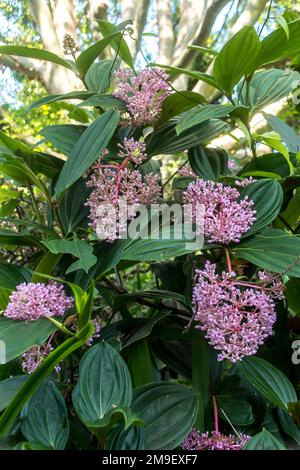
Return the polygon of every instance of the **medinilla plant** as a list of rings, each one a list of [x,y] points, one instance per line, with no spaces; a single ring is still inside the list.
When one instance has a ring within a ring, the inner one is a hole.
[[[64,95],[48,95],[33,103],[29,110],[58,101],[75,100],[77,123],[48,126],[40,131],[48,148],[47,152],[32,148],[0,130],[1,214],[2,225],[0,236],[3,260],[0,266],[0,358],[0,447],[14,449],[181,449],[196,450],[285,449],[300,446],[299,375],[298,357],[300,252],[299,226],[300,137],[278,117],[265,113],[269,133],[252,133],[250,120],[265,107],[289,95],[300,80],[297,68],[300,51],[300,19],[286,24],[282,18],[280,27],[261,39],[253,27],[245,27],[233,36],[216,56],[212,75],[151,63],[144,70],[135,69],[125,38],[133,33],[127,22],[117,26],[100,21],[103,38],[82,52],[71,37],[65,37],[64,49],[74,60],[63,59],[50,51],[19,46],[0,46],[0,54],[23,56],[53,62],[76,74],[82,88]],[[174,89],[172,79],[180,73],[216,88],[217,100],[212,104],[196,92]],[[213,139],[237,128],[242,129],[244,156],[228,152],[212,143]],[[172,214],[167,220],[151,211],[153,205],[171,208],[188,206],[188,220],[180,221]],[[177,170],[166,178],[164,154]],[[109,46],[113,51],[113,59],[99,60],[99,56]],[[195,236],[204,239],[200,246],[193,243]],[[154,230],[151,217],[157,217]],[[284,69],[275,66],[284,63]]]

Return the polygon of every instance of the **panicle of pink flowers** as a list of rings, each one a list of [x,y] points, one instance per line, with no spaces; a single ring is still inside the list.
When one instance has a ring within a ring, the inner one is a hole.
[[[230,161],[229,159],[227,164],[228,170],[229,168],[232,172],[233,171],[238,169],[238,166],[235,161],[230,159]]]
[[[244,434],[240,434],[239,437],[232,435],[225,435],[217,431],[213,431],[210,433],[206,432],[204,433],[200,433],[195,429],[193,429],[186,438],[181,445],[182,449],[187,450],[240,450],[243,448],[250,438],[250,436]]]
[[[130,170],[127,168],[117,170],[103,167],[99,165],[94,169],[90,179],[87,183],[87,185],[94,188],[86,203],[90,208],[90,217],[92,225],[99,237],[111,242],[121,237],[126,230],[128,220],[132,220],[136,214],[136,211],[139,204],[148,205],[156,201],[161,189],[158,183],[159,179],[158,175],[151,173],[147,174],[143,179],[141,173],[137,170]],[[126,203],[127,214],[125,219],[120,208]]]
[[[194,321],[200,322],[198,328],[205,332],[205,336],[213,347],[220,352],[217,357],[219,361],[226,359],[232,362],[236,362],[247,356],[255,354],[264,341],[272,332],[272,328],[276,320],[275,305],[272,297],[283,298],[283,284],[269,273],[263,272],[258,273],[261,284],[249,283],[237,280],[235,272],[216,274],[216,265],[207,261],[203,270],[196,270],[195,283],[193,293]]]
[[[118,152],[118,156],[124,159],[128,159],[136,165],[140,165],[147,157],[146,150],[146,144],[141,140],[137,141],[132,138],[124,138],[123,143],[118,145],[121,150]]]
[[[17,286],[15,291],[10,296],[8,305],[4,313],[6,317],[16,320],[27,320],[34,321],[42,317],[62,316],[73,304],[73,299],[65,294],[63,286],[55,282],[49,282],[48,284],[40,283],[22,283]]]
[[[183,195],[184,202],[191,204],[192,219],[196,220],[196,212],[198,204],[203,204],[205,209],[204,216],[204,235],[208,242],[217,242],[225,244],[232,242],[239,242],[242,235],[247,232],[255,220],[255,211],[252,207],[254,203],[246,197],[241,200],[238,190],[234,188],[226,186],[221,183],[199,179],[197,181],[190,183]]]
[[[196,176],[191,167],[189,166],[191,165],[185,165],[185,166],[179,169],[178,172],[180,176],[185,177],[196,177]]]
[[[170,87],[167,82],[169,77],[164,71],[157,68],[147,68],[135,74],[132,70],[126,69],[121,69],[115,73],[118,80],[118,90],[112,94],[125,102],[127,109],[131,116],[131,123],[135,126],[139,127],[145,124],[151,124],[156,121],[162,109],[163,102],[170,93]]]
[[[22,355],[22,367],[23,371],[29,374],[33,373],[38,366],[40,365],[44,358],[48,356],[53,350],[53,348],[50,342],[49,342],[39,346],[34,346],[27,351]],[[55,371],[58,372],[62,369],[58,364],[55,368]]]

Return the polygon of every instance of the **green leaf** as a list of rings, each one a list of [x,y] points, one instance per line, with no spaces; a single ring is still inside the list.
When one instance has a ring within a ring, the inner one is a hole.
[[[17,285],[25,282],[29,282],[31,277],[30,271],[25,268],[21,266],[11,264],[7,264],[1,263],[0,266],[0,287],[10,289],[15,289]]]
[[[23,57],[27,57],[40,60],[47,61],[57,64],[74,71],[75,67],[75,64],[68,60],[64,60],[55,54],[49,51],[41,49],[33,48],[22,46],[6,46],[0,45],[0,54],[16,56]]]
[[[254,208],[256,211],[256,220],[243,237],[247,237],[261,230],[271,223],[277,216],[281,209],[283,198],[283,192],[279,183],[276,180],[266,179],[256,181],[245,188],[241,192],[241,199],[246,197],[254,202]]]
[[[59,205],[59,214],[60,220],[64,228],[66,234],[70,233],[77,228],[82,226],[86,226],[86,220],[89,213],[89,208],[85,204],[86,201],[91,192],[91,188],[87,187],[86,183],[83,179],[79,179],[65,192],[63,197]]]
[[[145,441],[144,431],[142,427],[132,426],[126,429],[121,425],[117,424],[113,429],[109,435],[108,441],[105,447],[110,450],[144,450],[144,439]]]
[[[163,103],[162,110],[160,114],[159,120],[157,125],[159,127],[170,119],[186,111],[191,108],[193,108],[199,104],[202,104],[206,102],[206,99],[201,95],[195,92],[187,90],[173,93],[171,95],[167,96]]]
[[[130,50],[125,40],[122,35],[112,41],[110,45],[129,67],[133,69],[134,65]],[[126,25],[125,21],[117,27],[115,25],[104,20],[98,21],[100,31],[103,37],[108,37],[117,31],[122,31],[122,28],[127,26]]]
[[[263,141],[272,148],[278,151],[283,155],[286,160],[289,167],[289,175],[292,175],[294,172],[294,167],[291,161],[288,149],[286,147],[282,142],[276,139],[263,136]]]
[[[131,374],[133,384],[134,388],[152,382],[154,378],[153,375],[153,370],[151,358],[148,344],[147,339],[141,339],[130,346],[129,351],[129,356],[128,367]]]
[[[14,232],[9,230],[2,229],[1,231],[0,229],[0,245],[17,246],[23,245],[26,246],[35,246],[39,245],[39,243],[38,239],[32,236],[23,234],[18,232]]]
[[[106,91],[110,84],[111,77],[113,72],[115,61],[114,59],[109,59],[105,60],[102,60],[92,64],[88,70],[85,76],[85,82],[89,90],[90,90],[96,93],[102,93]]]
[[[32,322],[27,322],[10,319],[2,316],[0,319],[0,340],[4,341],[6,349],[6,363],[19,356],[33,346],[43,344],[50,335],[52,333],[57,329],[49,320],[43,318]]]
[[[252,160],[244,166],[242,172],[243,176],[253,174],[253,172],[258,171],[275,174],[281,177],[288,176],[290,172],[289,167],[285,158],[281,154],[277,153],[270,153],[258,157],[255,161]]]
[[[197,412],[197,399],[194,393],[185,386],[168,382],[159,382],[150,384],[137,388],[134,392],[134,397],[132,406],[134,412],[138,414],[144,421],[145,445],[145,450],[171,450],[179,446],[191,430],[195,421]]]
[[[250,85],[249,98],[251,111],[252,115],[260,111],[268,105],[278,101],[287,96],[294,90],[296,81],[299,80],[300,76],[298,72],[292,70],[272,69],[260,71],[255,73],[251,80]],[[240,104],[246,105],[246,86],[242,84],[239,87]]]
[[[85,241],[76,239],[71,241],[67,240],[58,239],[45,241],[43,243],[52,253],[56,254],[63,253],[67,253],[79,258],[79,260],[71,264],[66,272],[69,273],[74,271],[78,269],[82,269],[86,272],[97,262],[97,258],[93,253],[93,248]]]
[[[198,106],[188,111],[183,114],[175,128],[178,136],[184,131],[211,118],[221,118],[226,116],[230,114],[233,110],[238,108],[237,106],[229,105],[216,105],[210,104],[208,105]]]
[[[300,260],[299,256],[300,250],[300,239],[298,236],[292,235],[279,229],[267,229],[262,232],[242,242],[234,248],[235,254],[239,257],[247,260],[259,267],[274,272],[282,273],[286,272],[289,276],[300,277]]]
[[[125,363],[119,353],[107,343],[102,341],[88,350],[83,357],[80,363],[79,380],[75,387],[72,397],[74,406],[77,413],[82,422],[89,427],[94,428],[106,427],[109,423],[114,413],[121,410],[125,410],[130,406],[132,398],[132,386],[129,372]]]
[[[278,15],[276,18],[277,23],[282,27],[286,35],[288,41],[289,39],[289,28],[288,24],[286,20],[282,15]]]
[[[292,384],[286,376],[278,369],[263,359],[256,357],[246,357],[238,365],[239,372],[263,395],[275,405],[282,409],[287,410],[288,408],[288,403],[297,400],[297,396]]]
[[[225,45],[215,59],[213,71],[214,77],[219,85],[227,94],[231,96],[234,86],[239,82],[241,78],[249,76],[253,73],[261,45],[259,38],[254,27],[252,26],[244,26],[241,30],[234,35]]]
[[[251,438],[243,448],[243,450],[285,450],[285,446],[277,439],[268,431],[268,430],[264,429],[262,431]]]
[[[48,95],[41,98],[33,102],[28,108],[29,111],[38,107],[49,104],[53,102],[59,101],[63,101],[73,99],[80,100],[84,100],[88,98],[93,95],[93,92],[84,90],[80,90],[82,91],[75,91],[63,94],[58,94]]]
[[[257,59],[256,69],[263,65],[277,61],[286,58],[293,58],[300,53],[300,20],[298,19],[290,23],[288,23],[289,33],[289,37],[288,39],[286,33],[281,27],[277,29],[264,38],[261,44],[261,49]]]
[[[14,397],[18,391],[27,379],[29,377],[26,375],[18,375],[20,376],[11,377],[4,380],[0,381],[0,412],[3,411]]]
[[[161,154],[169,154],[178,153],[195,146],[200,143],[204,144],[209,142],[227,128],[226,124],[222,121],[217,119],[210,119],[183,132],[178,136],[175,129],[177,121],[172,121],[151,133],[146,139],[147,149],[147,153],[149,157]]]
[[[263,113],[266,120],[273,130],[274,130],[278,133],[290,152],[294,152],[295,153],[299,152],[300,148],[300,138],[292,128],[283,121],[277,117],[267,113]]]
[[[285,433],[292,437],[297,443],[299,446],[300,444],[300,431],[293,419],[288,412],[281,409],[278,410],[278,415],[280,423]]]
[[[12,424],[27,401],[34,392],[58,364],[66,357],[85,343],[87,339],[91,336],[94,330],[94,325],[90,322],[85,327],[80,330],[75,336],[67,340],[59,346],[45,358],[38,368],[30,375],[24,385],[20,389],[10,403],[0,418],[0,436],[5,435],[9,430]],[[39,320],[35,322],[33,323],[38,323]]]
[[[117,38],[121,38],[121,32],[115,32],[98,41],[84,51],[77,57],[76,61],[76,65],[81,76],[84,77],[86,73],[91,65],[103,51],[107,46],[112,44]]]
[[[89,98],[84,101],[83,101],[76,106],[79,107],[98,107],[102,109],[108,109],[112,108],[117,109],[121,111],[125,111],[126,110],[126,106],[124,102],[120,99],[116,98],[111,94],[107,93],[103,94],[94,94]]]
[[[228,172],[228,156],[225,150],[216,148],[207,148],[202,145],[197,145],[197,146],[189,150],[188,154],[191,167],[196,175],[203,179],[210,180],[218,180],[221,175],[226,175]]]
[[[248,425],[254,421],[254,418],[251,405],[247,400],[247,395],[246,390],[240,386],[240,377],[236,375],[229,375],[222,380],[218,385],[216,392],[216,396],[219,410],[219,416],[225,421],[227,421],[227,416],[233,424],[241,426]]]
[[[59,151],[68,156],[71,154],[72,150],[76,143],[86,130],[86,126],[80,125],[76,125],[65,124],[59,125],[48,126],[44,128],[39,133],[44,136],[46,140],[52,143]]]
[[[72,150],[69,158],[65,163],[57,181],[55,188],[56,195],[60,194],[78,180],[90,166],[101,154],[101,153],[109,142],[117,126],[119,118],[119,113],[113,110],[108,110],[93,122],[78,140]]]
[[[38,442],[46,447],[59,450],[64,449],[68,439],[69,433],[69,425],[65,401],[61,393],[52,381],[45,381],[31,397],[22,411],[21,416],[21,429],[22,433],[29,442]]]
[[[154,64],[150,64],[164,69],[170,76],[174,76],[178,75],[183,74],[195,80],[202,81],[219,90],[222,91],[222,89],[214,77],[204,73],[192,70],[184,69],[182,68],[159,64],[153,63]]]

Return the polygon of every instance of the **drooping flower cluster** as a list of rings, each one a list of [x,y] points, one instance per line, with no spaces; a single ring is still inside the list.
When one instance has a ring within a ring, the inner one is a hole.
[[[251,437],[244,434],[240,434],[239,437],[232,435],[225,435],[217,431],[213,431],[210,433],[200,433],[195,429],[193,429],[186,438],[181,445],[182,449],[187,450],[240,450],[243,448],[250,438]]]
[[[63,315],[73,304],[73,299],[65,294],[63,286],[55,282],[49,282],[48,284],[40,283],[22,283],[17,286],[15,291],[10,296],[8,305],[4,313],[6,317],[16,320],[27,320],[34,321],[40,318],[49,316],[50,317]]]
[[[93,226],[99,238],[112,242],[119,238],[126,232],[127,226],[127,221],[133,219],[140,204],[149,205],[155,201],[161,190],[158,182],[159,176],[152,173],[147,174],[143,179],[141,173],[137,170],[106,168],[99,166],[95,168],[87,185],[94,188],[86,203],[90,208],[90,218]]]
[[[258,276],[262,284],[256,284],[238,281],[235,272],[216,274],[216,265],[207,261],[203,270],[196,270],[195,285],[193,291],[194,320],[200,323],[197,327],[205,332],[205,336],[213,347],[220,352],[217,357],[219,361],[227,359],[233,362],[239,361],[245,356],[249,356],[255,354],[260,346],[272,332],[272,328],[276,320],[275,307],[272,297],[283,298],[283,284],[269,273],[261,272]]]
[[[131,116],[131,124],[138,127],[147,124],[151,124],[156,121],[162,109],[163,102],[170,93],[170,88],[167,82],[168,76],[165,72],[157,68],[147,68],[135,74],[132,70],[126,69],[122,69],[116,72],[116,76],[118,80],[118,90],[112,94],[116,97],[121,99],[125,102],[127,109]]]
[[[251,175],[250,177],[242,179],[243,180],[236,180],[235,183],[236,186],[243,188],[248,186],[256,181]]]
[[[147,157],[146,150],[146,144],[142,141],[137,141],[132,138],[124,138],[123,143],[118,145],[121,150],[118,152],[118,156],[124,159],[127,159],[131,161],[136,165],[140,165]]]
[[[255,220],[255,211],[252,207],[254,203],[246,197],[240,200],[240,195],[237,189],[225,186],[221,183],[199,179],[197,181],[190,183],[183,195],[184,202],[190,204],[192,209],[192,219],[196,222],[197,205],[202,204],[205,210],[204,217],[204,236],[209,243],[216,242],[227,244],[231,242],[238,242],[243,234],[247,232]]]
[[[22,355],[22,367],[23,371],[29,374],[33,373],[38,366],[40,365],[44,358],[48,356],[52,352],[54,348],[52,346],[50,342],[39,346],[34,346],[27,351]],[[59,372],[61,369],[58,364],[55,368],[55,372]]]

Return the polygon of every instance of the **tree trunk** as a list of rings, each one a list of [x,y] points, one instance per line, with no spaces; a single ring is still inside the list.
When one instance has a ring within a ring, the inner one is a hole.
[[[122,17],[124,21],[129,19],[133,20],[133,26],[134,32],[133,36],[135,40],[127,38],[127,42],[133,59],[135,59],[138,52],[138,45],[141,41],[142,34],[144,29],[150,4],[150,0],[123,0],[122,5]]]
[[[171,15],[171,9],[170,0],[157,0],[157,16],[159,35],[159,62],[165,64],[171,64],[173,56],[174,38],[174,32],[172,20]]]

